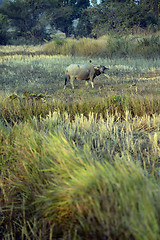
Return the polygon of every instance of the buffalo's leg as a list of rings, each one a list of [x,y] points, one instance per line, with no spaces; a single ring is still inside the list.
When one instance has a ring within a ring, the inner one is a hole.
[[[88,80],[86,80],[85,83],[86,86],[88,86]]]
[[[90,77],[90,80],[91,84],[93,90],[94,87],[94,78],[92,77]]]
[[[73,90],[74,88],[74,83],[73,85],[74,78],[71,78],[70,81],[70,83],[72,87]]]
[[[91,84],[92,88],[94,88],[94,83],[92,79]]]

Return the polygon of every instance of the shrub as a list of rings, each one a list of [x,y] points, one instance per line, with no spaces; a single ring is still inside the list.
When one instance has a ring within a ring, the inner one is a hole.
[[[160,37],[158,36],[152,36],[150,37],[145,37],[137,41],[137,43],[133,50],[134,52],[135,50],[135,54],[145,57],[158,57],[160,53]]]

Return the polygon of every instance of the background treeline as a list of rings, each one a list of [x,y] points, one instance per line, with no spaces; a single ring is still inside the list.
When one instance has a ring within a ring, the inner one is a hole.
[[[0,45],[4,44],[41,43],[52,39],[56,30],[59,30],[65,33],[67,37],[73,36],[77,38],[84,37],[92,37],[97,38],[109,32],[114,33],[135,33],[138,29],[148,30],[152,32],[159,30],[160,2],[159,0],[154,0],[150,1],[146,0],[102,0],[100,4],[97,4],[97,1],[81,0],[5,0],[0,2]]]

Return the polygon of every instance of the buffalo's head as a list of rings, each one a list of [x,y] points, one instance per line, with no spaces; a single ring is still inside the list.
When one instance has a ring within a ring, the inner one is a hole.
[[[110,69],[104,66],[100,65],[100,69],[101,73],[105,73],[105,70],[109,70]]]
[[[105,70],[109,70],[110,69],[104,66],[101,65],[99,66],[94,67],[95,70],[97,75],[104,74],[105,72]]]

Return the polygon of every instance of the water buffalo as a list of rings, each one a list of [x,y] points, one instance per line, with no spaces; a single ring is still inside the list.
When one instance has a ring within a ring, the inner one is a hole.
[[[74,87],[73,83],[74,79],[79,80],[85,80],[87,85],[90,79],[92,88],[94,88],[94,79],[95,77],[101,75],[99,74],[105,73],[103,72],[107,69],[109,69],[104,66],[96,66],[92,64],[91,65],[91,61],[90,63],[82,64],[72,64],[67,67],[65,73],[65,80],[64,89],[65,89],[68,79],[70,79],[70,83],[71,83],[73,90],[74,88]]]

